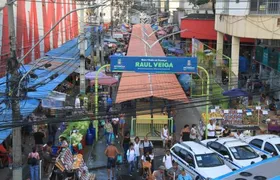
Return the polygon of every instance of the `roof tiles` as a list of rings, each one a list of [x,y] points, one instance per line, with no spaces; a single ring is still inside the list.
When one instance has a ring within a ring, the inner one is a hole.
[[[165,74],[131,73],[123,73],[120,82],[117,96],[116,103],[119,103],[135,99],[154,97],[160,98],[177,101],[188,102],[188,99],[185,94],[175,75],[173,74]],[[165,56],[165,55],[161,46],[160,43],[156,43],[151,49],[140,39],[144,38],[144,34],[142,31],[142,25],[138,24],[133,26],[131,38],[129,44],[127,56]],[[157,37],[153,34],[146,40],[150,45],[157,41]],[[153,31],[150,25],[145,25],[146,34],[150,35]]]

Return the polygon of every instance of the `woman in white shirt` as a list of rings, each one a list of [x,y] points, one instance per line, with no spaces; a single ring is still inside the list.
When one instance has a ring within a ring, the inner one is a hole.
[[[197,125],[193,124],[190,132],[190,140],[195,141],[196,141],[197,137],[197,133],[196,126]]]
[[[136,167],[137,171],[138,171],[140,156],[140,140],[138,136],[136,138],[135,136],[134,143],[134,148],[136,156],[136,165],[135,163]]]

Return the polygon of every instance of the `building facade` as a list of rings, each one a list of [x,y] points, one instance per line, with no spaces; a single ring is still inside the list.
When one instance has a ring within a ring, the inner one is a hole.
[[[238,75],[240,44],[240,38],[250,38],[255,39],[256,53],[253,55],[255,59],[257,53],[261,54],[259,46],[264,42],[270,42],[280,40],[280,0],[259,0],[243,1],[235,0],[237,1],[227,0],[217,0],[216,3],[215,28],[217,32],[217,51],[223,51],[224,39],[225,34],[231,38],[231,48],[232,70],[234,74]],[[270,59],[269,57],[265,52],[260,61],[267,58]],[[219,55],[217,55],[217,60],[222,61],[222,57]],[[275,45],[274,52],[278,51]],[[267,62],[267,65],[272,63]],[[273,52],[272,54],[277,54]],[[279,58],[277,62],[278,65]],[[260,58],[260,55],[257,56]]]

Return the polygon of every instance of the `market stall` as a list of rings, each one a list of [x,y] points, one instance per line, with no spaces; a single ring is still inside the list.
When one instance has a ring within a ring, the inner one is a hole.
[[[259,106],[254,106],[256,107],[249,107],[245,109],[221,109],[218,107],[213,108],[215,109],[210,109],[209,118],[210,119],[218,121],[221,125],[225,126],[226,125],[232,125],[230,126],[237,125],[239,126],[242,125],[246,126],[251,125],[255,125],[257,126],[265,120],[269,118],[269,110],[268,110],[263,107]],[[207,122],[206,119],[206,114],[202,112],[202,117],[205,123]]]
[[[70,149],[69,148],[65,148],[56,159],[55,166],[51,175],[49,179],[67,179],[65,178],[76,180],[94,180],[96,175],[89,173],[88,168],[85,163],[82,154],[79,154],[73,155]]]
[[[77,154],[78,153],[83,154],[83,148],[87,145],[92,145],[93,142],[95,137],[95,129],[92,127],[90,127],[90,122],[88,121],[80,121],[76,122],[71,122],[66,125],[66,128],[60,136],[67,138],[67,140],[71,148],[73,154]]]

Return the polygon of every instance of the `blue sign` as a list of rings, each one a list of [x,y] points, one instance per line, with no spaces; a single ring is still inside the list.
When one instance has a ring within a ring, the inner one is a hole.
[[[110,57],[111,61],[111,71],[114,72],[128,72],[149,73],[197,73],[197,58],[195,57],[146,57],[118,56],[112,56]]]

